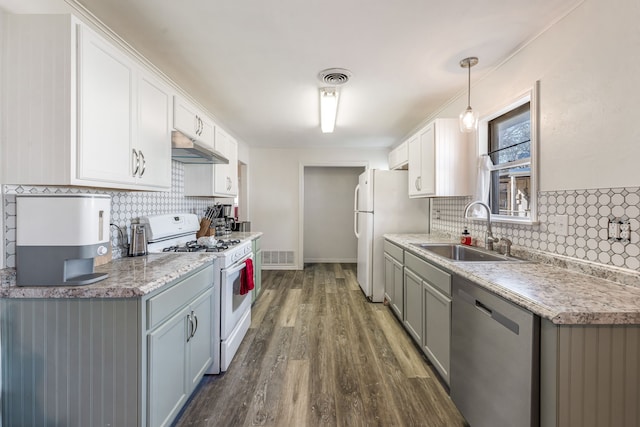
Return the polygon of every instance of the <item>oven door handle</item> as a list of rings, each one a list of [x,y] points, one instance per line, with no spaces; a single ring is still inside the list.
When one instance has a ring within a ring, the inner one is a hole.
[[[233,266],[228,269],[224,269],[222,270],[226,275],[230,275],[234,274],[239,271],[243,270],[245,267],[245,261],[250,258],[252,258],[253,257],[249,256],[236,263],[235,267]]]

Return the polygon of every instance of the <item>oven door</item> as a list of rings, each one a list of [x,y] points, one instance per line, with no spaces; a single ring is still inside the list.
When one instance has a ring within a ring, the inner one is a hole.
[[[237,294],[234,290],[238,290],[240,287],[241,276],[246,268],[245,260],[252,259],[252,254],[250,253],[229,267],[221,269],[221,371],[226,371],[241,342],[249,328],[251,321],[251,314],[252,290],[244,295]]]

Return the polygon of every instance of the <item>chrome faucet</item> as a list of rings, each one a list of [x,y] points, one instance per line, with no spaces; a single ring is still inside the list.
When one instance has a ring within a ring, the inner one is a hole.
[[[511,248],[512,242],[510,239],[503,237],[499,240],[504,244],[505,249],[504,250],[504,255],[508,257],[511,257]]]
[[[493,250],[493,244],[499,240],[493,236],[492,232],[491,221],[491,211],[488,205],[480,201],[473,201],[468,204],[465,208],[464,214],[464,218],[468,218],[468,214],[472,206],[478,205],[484,207],[487,213],[486,223],[486,227],[485,248],[488,250]]]

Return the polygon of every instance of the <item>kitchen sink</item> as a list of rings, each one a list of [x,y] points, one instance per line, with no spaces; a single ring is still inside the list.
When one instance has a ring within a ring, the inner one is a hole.
[[[486,251],[459,244],[448,244],[414,243],[413,245],[425,250],[429,251],[437,255],[454,261],[477,262],[515,261],[518,261],[518,259],[488,252]]]

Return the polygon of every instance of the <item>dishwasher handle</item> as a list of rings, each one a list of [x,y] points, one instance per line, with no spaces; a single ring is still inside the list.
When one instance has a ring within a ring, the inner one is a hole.
[[[484,314],[497,322],[515,334],[519,336],[519,324],[505,315],[487,305],[473,296],[461,289],[458,289],[458,296],[460,296],[461,301],[471,305]]]

